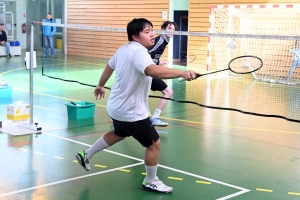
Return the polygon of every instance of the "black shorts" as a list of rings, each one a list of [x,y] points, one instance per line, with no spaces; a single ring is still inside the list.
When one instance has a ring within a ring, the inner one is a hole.
[[[149,147],[150,146],[159,139],[159,136],[153,125],[151,121],[148,116],[146,119],[134,122],[124,122],[113,119],[114,132],[117,136],[122,137],[128,137],[132,136],[138,141],[145,147]]]
[[[154,91],[161,91],[165,90],[168,86],[167,85],[163,80],[154,78],[152,80],[151,86],[151,90]]]

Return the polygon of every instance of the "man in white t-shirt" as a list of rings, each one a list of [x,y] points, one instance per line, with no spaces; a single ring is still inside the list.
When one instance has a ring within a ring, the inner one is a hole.
[[[114,84],[107,102],[107,111],[113,121],[114,130],[107,133],[99,138],[88,150],[77,153],[76,156],[78,162],[86,171],[90,170],[89,162],[94,154],[128,137],[132,136],[146,148],[145,157],[144,157],[146,172],[146,176],[141,186],[145,190],[167,193],[171,192],[173,188],[165,185],[156,175],[160,150],[160,141],[159,136],[154,127],[149,117],[150,113],[148,105],[148,95],[149,95],[152,77],[164,79],[168,79],[182,77],[188,80],[194,79],[197,73],[193,71],[185,71],[164,67],[157,67],[152,60],[148,52],[147,48],[153,46],[154,40],[153,26],[151,22],[143,18],[133,19],[127,26],[127,32],[129,43],[120,47],[109,61],[101,76],[99,83],[94,92],[96,99],[104,97],[105,92],[104,85],[115,70],[116,75]]]

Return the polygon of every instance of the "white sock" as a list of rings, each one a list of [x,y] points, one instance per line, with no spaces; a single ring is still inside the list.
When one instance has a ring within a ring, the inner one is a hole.
[[[156,179],[157,176],[156,176],[158,165],[154,166],[146,166],[145,164],[146,172],[146,180],[150,182],[151,182]]]
[[[89,149],[85,151],[88,157],[88,159],[91,159],[94,154],[108,147],[109,147],[109,146],[104,139],[104,138],[102,135]]]
[[[153,115],[152,119],[157,118],[159,118],[162,110],[159,109],[157,107]]]

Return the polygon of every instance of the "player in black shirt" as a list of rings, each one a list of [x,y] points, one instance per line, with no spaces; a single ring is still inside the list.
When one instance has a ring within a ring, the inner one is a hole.
[[[165,49],[173,35],[165,34],[163,34],[156,37],[154,46],[148,49],[149,54],[150,54],[153,61],[156,65],[163,65],[167,63],[160,59]],[[160,91],[163,93],[163,97],[167,98],[171,98],[173,94],[173,90],[167,86],[165,82],[161,79],[152,78],[151,90],[156,91]],[[159,117],[161,112],[167,103],[168,100],[162,99],[161,98],[151,120],[153,125],[158,126],[168,126],[168,123],[161,121]],[[170,31],[176,31],[178,27],[177,26],[175,22],[167,21],[161,25],[161,29],[163,30]]]

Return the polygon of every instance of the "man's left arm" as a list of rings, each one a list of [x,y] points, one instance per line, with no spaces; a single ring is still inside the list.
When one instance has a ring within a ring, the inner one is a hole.
[[[53,32],[52,30],[51,35],[55,35],[54,34],[56,31],[56,26],[52,26],[53,28]],[[53,21],[52,19],[52,23],[56,23]]]
[[[4,36],[4,42],[7,42],[7,36],[5,31],[2,31]]]

